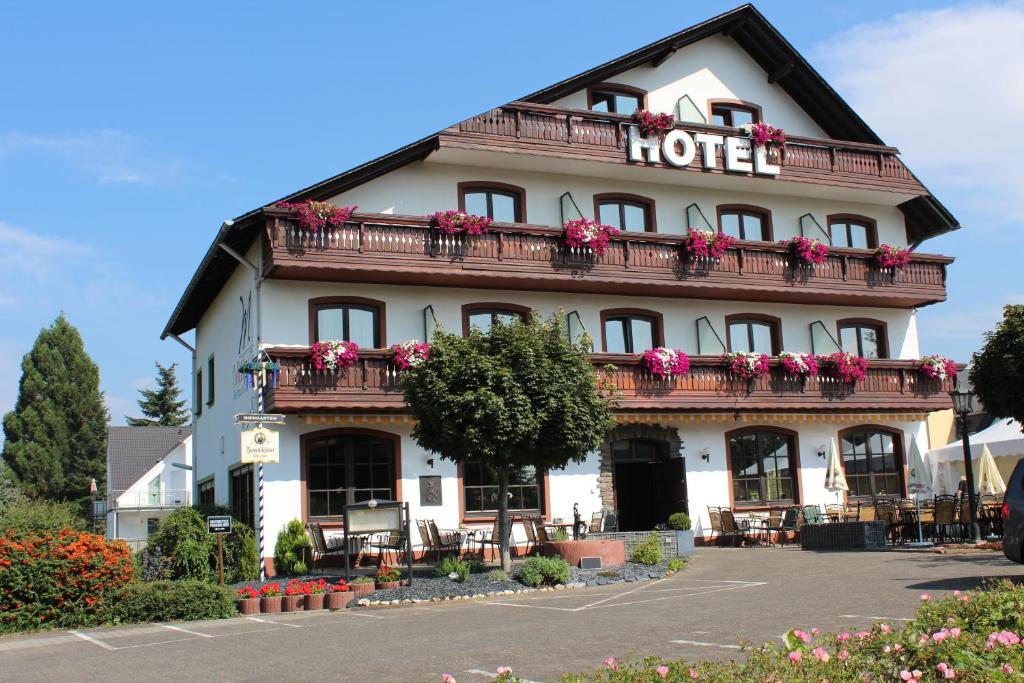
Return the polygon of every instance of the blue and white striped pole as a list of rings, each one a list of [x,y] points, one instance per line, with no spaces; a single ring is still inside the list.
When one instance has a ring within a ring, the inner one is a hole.
[[[258,493],[258,506],[257,513],[259,565],[259,576],[261,582],[266,579],[266,569],[264,560],[265,554],[264,515],[264,464],[260,461],[257,465]],[[264,414],[264,398],[263,394],[264,374],[261,370],[257,375],[257,411],[260,415]],[[262,423],[257,426],[262,428]]]

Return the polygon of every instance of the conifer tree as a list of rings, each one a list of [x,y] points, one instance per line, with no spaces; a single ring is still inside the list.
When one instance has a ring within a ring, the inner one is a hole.
[[[176,363],[166,367],[156,361],[157,375],[156,379],[157,389],[141,389],[142,398],[138,402],[142,413],[147,417],[126,417],[129,426],[179,426],[187,424],[190,418],[188,411],[184,409],[185,401],[179,399],[181,392],[175,373]]]
[[[41,331],[32,348],[22,361],[22,375],[15,407],[2,419],[5,438],[2,457],[13,473],[20,488],[29,496],[61,501],[81,501],[88,498],[91,479],[95,478],[101,488],[105,485],[107,425],[108,415],[99,386],[99,369],[86,352],[79,333],[61,313],[51,326]]]

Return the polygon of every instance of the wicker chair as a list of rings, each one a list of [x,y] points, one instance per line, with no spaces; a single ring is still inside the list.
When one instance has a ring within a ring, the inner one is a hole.
[[[891,543],[895,544],[902,539],[903,521],[899,509],[894,501],[890,499],[879,499],[875,501],[875,507],[876,517],[883,522],[887,536]]]
[[[734,512],[728,508],[721,508],[720,512],[721,518],[721,537],[726,538],[731,538],[733,547],[746,540],[746,534],[744,529],[740,527],[735,518]]]
[[[781,508],[770,508],[766,529],[768,545],[774,545],[772,538],[773,533],[781,540],[783,533],[783,523],[785,515],[785,509]]]
[[[539,546],[536,531],[536,527],[533,518],[529,517],[523,517],[523,526],[527,542],[526,550],[526,554],[529,555],[535,550],[539,549]]]
[[[388,564],[387,560],[390,554],[394,556],[394,564],[398,564],[401,555],[407,552],[407,540],[405,532],[394,532],[376,537],[376,540],[371,541],[370,548],[377,550],[382,564]]]
[[[436,552],[439,560],[443,553],[457,554],[461,548],[462,538],[460,533],[441,532],[438,528],[434,520],[427,520],[428,527],[431,540],[432,549]]]
[[[957,528],[956,521],[956,512],[957,508],[955,496],[951,495],[937,495],[934,500],[934,537],[940,542],[944,542],[952,536],[952,532]]]
[[[708,510],[710,525],[710,534],[708,539],[709,543],[714,541],[716,534],[721,538],[722,532],[721,508],[708,506]]]
[[[346,549],[342,546],[333,546],[328,543],[323,532],[322,528],[319,523],[309,523],[306,525],[307,533],[311,541],[313,568],[315,569],[322,568],[324,559],[330,556],[344,554]]]
[[[484,555],[483,550],[483,546],[490,546],[496,550],[500,547],[500,521],[498,517],[495,517],[491,532],[479,532],[476,538],[476,542],[481,546],[481,555]],[[543,525],[535,525],[536,537],[536,543],[539,545],[547,540],[546,533],[542,541],[540,533],[543,529]],[[507,523],[507,531],[510,538],[511,538],[513,520],[509,515]]]

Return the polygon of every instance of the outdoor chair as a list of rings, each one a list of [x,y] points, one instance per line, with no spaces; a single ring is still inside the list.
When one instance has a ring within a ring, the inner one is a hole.
[[[951,532],[956,528],[956,500],[954,495],[939,495],[934,497],[934,538],[939,542],[944,542],[951,537]]]
[[[858,521],[875,521],[877,518],[873,503],[860,502],[858,505]]]
[[[430,553],[435,552],[438,560],[440,560],[440,551],[434,547],[431,537],[428,525],[426,520],[416,520],[417,529],[421,542],[423,550],[423,557],[426,561]]]
[[[716,534],[720,537],[722,534],[721,508],[708,506],[708,511],[710,523],[710,528],[709,543],[714,541]]]
[[[783,533],[782,527],[784,519],[785,511],[783,508],[770,508],[766,529],[767,535],[767,540],[769,545],[774,545],[772,538],[773,532],[781,540]]]
[[[902,540],[903,520],[897,507],[892,500],[884,499],[876,500],[875,509],[877,518],[883,522],[887,536],[892,544]]]
[[[462,537],[458,532],[453,533],[441,532],[438,528],[434,520],[427,520],[427,523],[432,547],[436,552],[439,560],[443,553],[453,553],[457,554],[461,547]]]
[[[311,541],[313,566],[314,569],[321,568],[323,563],[324,559],[330,556],[344,554],[346,549],[343,546],[333,545],[328,542],[319,523],[308,523],[306,526],[307,533]]]
[[[588,533],[599,533],[603,531],[603,525],[605,517],[605,512],[602,510],[593,514],[588,530]]]
[[[795,538],[798,532],[798,526],[802,518],[802,514],[800,509],[796,507],[791,507],[784,510],[782,519],[779,528],[779,539],[781,544],[788,544],[789,540],[789,532],[793,532]]]
[[[542,545],[551,540],[551,536],[547,527],[544,522],[543,518],[539,516],[534,516],[529,518],[528,523],[532,524],[538,546]]]
[[[522,521],[527,543],[526,548],[526,555],[530,554],[539,547],[537,540],[536,527],[532,517],[524,517]]]
[[[407,540],[405,532],[392,532],[388,534],[378,536],[375,541],[371,541],[370,548],[377,550],[380,564],[389,564],[387,560],[390,554],[394,556],[394,564],[398,564],[400,558],[407,550]]]
[[[496,552],[500,547],[500,522],[498,517],[495,517],[491,532],[482,531],[477,533],[476,541],[481,547],[481,556],[486,557],[483,551],[484,546],[491,546]],[[536,541],[538,545],[543,542],[539,533],[544,530],[542,524],[535,524],[536,536]],[[507,524],[507,529],[509,537],[511,538],[513,519],[510,515]],[[524,524],[528,522],[524,518]],[[547,541],[545,533],[544,541]]]
[[[815,505],[807,505],[802,508],[804,516],[805,523],[810,524],[818,524],[825,523],[826,520],[822,514],[820,506]]]
[[[740,527],[732,510],[728,508],[723,508],[720,510],[721,518],[721,538],[732,538],[732,544],[735,548],[741,542],[746,540],[745,530]]]

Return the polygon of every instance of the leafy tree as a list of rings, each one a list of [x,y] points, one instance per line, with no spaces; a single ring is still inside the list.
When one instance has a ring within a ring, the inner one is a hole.
[[[184,409],[185,401],[179,399],[181,392],[175,372],[176,362],[166,367],[156,361],[157,374],[156,381],[158,389],[141,389],[142,398],[138,402],[142,412],[146,417],[140,418],[126,417],[129,426],[180,426],[188,423],[190,419],[188,411]]]
[[[99,386],[99,370],[85,351],[83,342],[77,330],[61,314],[50,327],[41,331],[32,348],[22,361],[22,374],[15,408],[2,419],[5,436],[3,458],[10,467],[23,491],[30,496],[55,500],[87,500],[90,480],[95,478],[102,488],[105,480],[106,447],[108,415]]]
[[[612,400],[604,394],[584,346],[568,342],[563,315],[544,320],[535,318],[528,323],[495,324],[487,335],[475,329],[465,338],[439,331],[432,340],[428,361],[403,373],[401,386],[416,423],[412,436],[423,447],[457,463],[480,462],[494,470],[499,485],[498,498],[502,568],[510,570],[507,521],[509,476],[514,467],[534,466],[538,471],[563,468],[570,462],[580,462],[600,446],[613,423]]]
[[[0,535],[5,534],[12,530],[26,532],[51,531],[55,532],[67,529],[82,531],[86,530],[86,522],[80,515],[80,507],[72,503],[35,500],[20,496],[17,500],[0,509]]]
[[[9,507],[14,504],[21,501],[24,497],[17,485],[13,473],[8,465],[0,458],[0,514]]]
[[[1004,317],[994,330],[985,333],[985,342],[981,350],[974,354],[969,377],[977,396],[988,412],[999,417],[1010,417],[1024,424],[1024,394],[1020,391],[1024,383],[1024,305],[1006,305],[1004,309]]]

